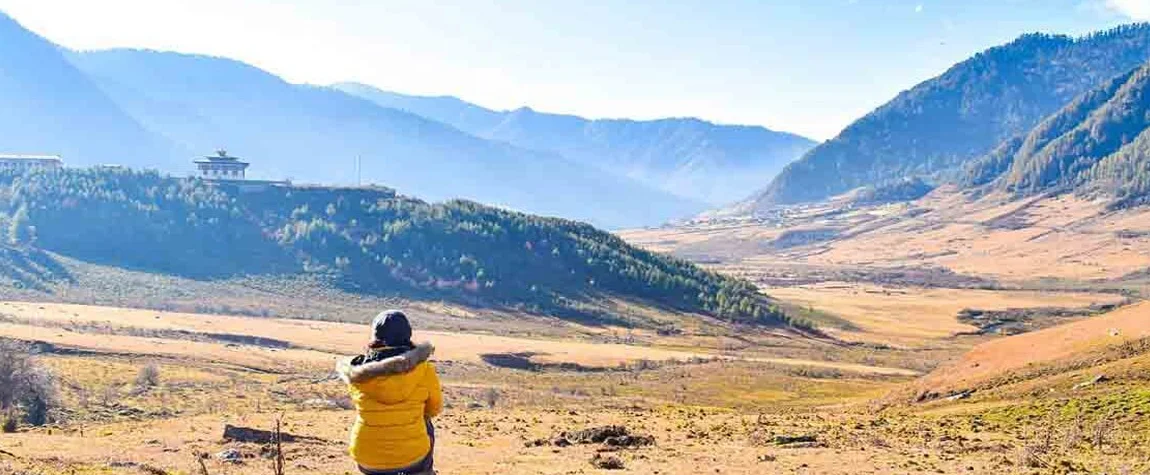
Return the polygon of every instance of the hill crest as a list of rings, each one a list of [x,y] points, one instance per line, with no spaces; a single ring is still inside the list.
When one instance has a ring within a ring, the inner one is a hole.
[[[434,204],[401,196],[387,188],[369,187],[270,186],[259,190],[131,171],[91,169],[64,169],[26,174],[0,173],[0,216],[12,242],[95,263],[200,279],[217,279],[243,275],[322,275],[344,290],[369,295],[448,300],[472,305],[512,308],[593,323],[659,326],[654,322],[622,320],[602,303],[612,299],[712,317],[732,323],[775,325],[795,323],[750,283],[711,272],[685,261],[634,248],[616,236],[575,221],[527,215],[460,200]]]

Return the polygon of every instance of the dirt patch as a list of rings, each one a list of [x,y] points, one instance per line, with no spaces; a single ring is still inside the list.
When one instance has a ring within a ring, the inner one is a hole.
[[[246,443],[267,444],[273,443],[276,439],[276,434],[271,431],[239,426],[234,426],[229,424],[224,427],[223,438],[225,441]],[[323,440],[314,437],[302,436],[281,432],[279,435],[279,440],[285,443],[305,441],[317,442]]]
[[[596,468],[607,470],[621,470],[625,468],[625,466],[622,460],[615,456],[599,454],[597,453],[591,460],[591,464]]]
[[[538,353],[531,352],[518,352],[516,353],[495,353],[481,354],[480,357],[482,361],[490,365],[502,368],[529,371],[538,371],[543,367],[530,359]]]
[[[1117,308],[1118,304],[1101,304],[1083,308],[1041,307],[1035,308],[1010,308],[1003,310],[964,309],[959,312],[957,318],[959,322],[979,327],[975,334],[990,334],[1011,335],[1024,333],[1050,327],[1065,322],[1069,319],[1093,316],[1108,312]]]
[[[612,368],[582,365],[577,363],[569,362],[539,363],[531,359],[536,356],[549,356],[545,353],[527,352],[517,352],[515,353],[489,353],[479,355],[482,361],[493,366],[510,369],[535,372],[547,370],[596,373],[616,370],[618,368]]]
[[[805,448],[816,447],[820,444],[817,437],[813,435],[796,435],[792,436],[788,435],[779,435],[774,437],[773,442],[777,446],[789,448],[797,448],[801,447]]]
[[[564,447],[578,444],[580,445],[599,444],[607,448],[633,448],[650,446],[655,444],[654,436],[632,433],[626,426],[614,425],[609,425],[572,431],[564,431],[550,439],[538,439],[525,445],[530,446],[540,446],[549,445],[559,447]]]

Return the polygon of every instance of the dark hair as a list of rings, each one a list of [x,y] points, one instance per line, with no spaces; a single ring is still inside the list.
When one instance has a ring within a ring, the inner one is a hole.
[[[373,340],[370,346],[375,347],[383,346],[392,347],[410,347],[414,346],[411,340],[412,334],[412,328],[405,314],[398,310],[387,310],[377,315],[372,321]]]

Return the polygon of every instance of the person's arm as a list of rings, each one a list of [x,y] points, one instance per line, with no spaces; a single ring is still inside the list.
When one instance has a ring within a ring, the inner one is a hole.
[[[443,405],[443,400],[440,382],[436,373],[435,366],[429,362],[427,363],[428,377],[428,386],[429,396],[425,406],[425,417],[430,418],[436,417],[442,411]]]

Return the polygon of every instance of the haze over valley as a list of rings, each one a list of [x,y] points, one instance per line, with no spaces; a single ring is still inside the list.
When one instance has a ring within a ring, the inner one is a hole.
[[[758,127],[722,126],[695,119],[672,119],[651,122],[601,121],[535,113],[526,108],[504,114],[444,98],[458,108],[486,112],[483,121],[454,120],[450,108],[383,101],[388,93],[345,85],[332,87],[291,84],[254,66],[223,58],[144,50],[64,51],[6,17],[0,19],[0,33],[9,47],[1,54],[10,71],[4,93],[12,134],[5,147],[15,153],[59,154],[77,166],[111,163],[184,175],[190,158],[222,148],[259,162],[255,177],[335,184],[376,183],[398,185],[402,192],[431,200],[464,198],[524,211],[589,221],[607,227],[656,225],[741,199],[812,145],[811,140]]]

